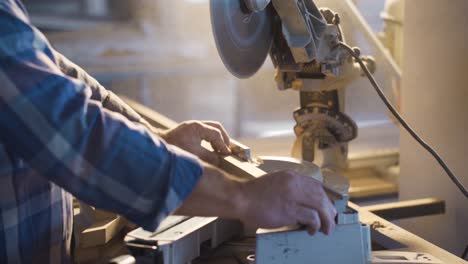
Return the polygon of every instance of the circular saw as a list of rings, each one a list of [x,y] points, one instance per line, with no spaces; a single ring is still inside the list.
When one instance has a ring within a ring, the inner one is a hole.
[[[211,0],[210,5],[211,21],[214,37],[220,57],[228,70],[235,76],[239,78],[248,78],[257,72],[264,62],[269,52],[273,38],[271,9],[267,7],[262,10],[257,9],[253,11],[241,0]]]
[[[306,137],[301,141],[304,148],[301,158],[313,161],[316,144],[322,149],[339,148],[345,150],[342,146],[357,136],[357,128],[354,122],[342,112],[343,106],[344,86],[362,74],[359,64],[351,58],[349,52],[340,45],[344,40],[340,24],[341,19],[338,14],[327,8],[319,9],[313,0],[210,0],[210,7],[212,30],[219,54],[227,69],[236,77],[247,78],[256,73],[269,55],[275,68],[275,82],[280,90],[292,89],[300,91],[301,108],[295,112],[297,138]]]

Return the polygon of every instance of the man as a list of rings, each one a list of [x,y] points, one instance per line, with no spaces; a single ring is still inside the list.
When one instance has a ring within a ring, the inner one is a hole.
[[[53,49],[44,36],[31,25],[25,10],[19,0],[0,0],[0,143],[0,251],[0,263],[70,263],[70,243],[72,228],[72,195],[94,206],[118,213],[146,229],[154,230],[163,218],[174,212],[186,215],[211,216],[239,219],[250,226],[270,228],[299,223],[304,224],[312,235],[319,230],[327,234],[333,230],[336,212],[319,182],[291,171],[273,173],[249,182],[241,182],[179,148],[182,148],[215,165],[219,154],[228,154],[229,137],[220,124],[212,122],[185,122],[172,130],[158,132],[114,95],[102,87],[92,78]],[[217,153],[208,152],[199,146],[202,140],[209,141]]]

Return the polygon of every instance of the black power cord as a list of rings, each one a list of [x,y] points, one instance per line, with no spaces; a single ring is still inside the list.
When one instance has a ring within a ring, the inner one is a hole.
[[[461,184],[459,180],[450,169],[437,152],[418,135],[411,127],[401,116],[395,108],[389,101],[386,97],[382,90],[358,53],[352,48],[344,43],[340,42],[339,45],[349,52],[350,55],[355,58],[381,99],[392,114],[406,130],[416,141],[434,157],[450,178],[467,199],[468,199],[468,192],[465,187]]]
[[[461,257],[462,259],[466,260],[466,258],[468,255],[468,246],[467,246],[464,251],[464,252]]]
[[[402,117],[395,108],[388,100],[380,87],[360,56],[355,50],[344,43],[340,43],[340,46],[344,48],[354,57],[361,67],[365,74],[368,78],[374,88],[381,99],[392,114],[411,136],[425,149],[434,157],[450,178],[467,199],[468,199],[468,192],[458,179],[443,160],[437,152],[416,133],[411,127]],[[465,260],[468,255],[468,245],[462,254],[461,258]]]

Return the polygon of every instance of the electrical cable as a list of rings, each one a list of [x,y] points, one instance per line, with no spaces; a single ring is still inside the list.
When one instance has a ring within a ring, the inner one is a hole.
[[[389,101],[386,97],[382,90],[358,53],[352,48],[344,43],[340,42],[339,45],[348,51],[350,55],[354,57],[359,64],[366,75],[379,96],[389,110],[392,114],[412,137],[425,149],[433,156],[443,169],[452,181],[468,200],[468,192],[451,170],[436,151],[420,137],[402,117],[395,108]]]
[[[468,246],[467,246],[464,251],[464,252],[461,257],[462,259],[466,260],[466,258],[468,255]]]

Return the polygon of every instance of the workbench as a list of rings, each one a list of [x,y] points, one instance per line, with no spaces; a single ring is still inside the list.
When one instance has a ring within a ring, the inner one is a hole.
[[[349,201],[348,207],[358,211],[361,223],[369,225],[371,229],[372,249],[377,250],[407,251],[427,253],[439,259],[444,263],[449,264],[468,263],[458,257],[412,233],[376,215],[368,210],[380,211],[375,207],[361,207]],[[246,257],[253,252],[255,252],[255,239],[252,235],[229,242],[225,243],[220,247],[227,247],[229,254],[236,252],[237,257],[222,256],[202,259],[198,259],[193,263],[250,263],[248,262],[239,261],[239,255]],[[259,169],[248,165],[247,163],[231,157],[226,157],[221,163],[221,168],[226,170],[235,175],[243,177],[258,177],[265,173]],[[153,125],[161,129],[173,127],[176,123],[158,113],[131,100],[126,100],[135,110]],[[407,217],[411,216],[411,212],[418,208],[418,202],[413,203],[405,203],[402,210],[398,208],[392,211],[391,208],[378,207],[391,217],[392,212],[402,213],[402,217]],[[442,201],[430,201],[424,200],[421,207],[430,213],[442,213],[444,207]],[[190,234],[184,234],[181,228],[173,227],[177,229],[177,236],[182,237]],[[188,232],[198,232],[196,228],[191,228]],[[165,233],[171,231],[169,228]]]

